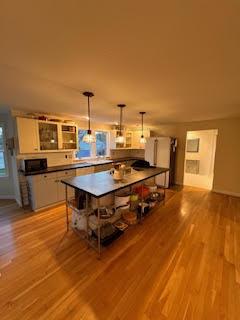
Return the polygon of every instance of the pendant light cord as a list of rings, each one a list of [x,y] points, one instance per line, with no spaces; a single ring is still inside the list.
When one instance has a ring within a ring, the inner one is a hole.
[[[142,112],[144,111],[138,113],[142,114],[141,115],[141,119],[142,131],[142,137],[144,137],[143,130],[143,117],[146,112]]]
[[[122,106],[120,109],[120,137],[122,134]]]
[[[127,105],[123,104],[119,104],[117,105],[120,109],[120,118],[119,131],[121,137],[122,135],[122,126],[123,112],[123,108]]]
[[[88,130],[90,130],[90,98],[88,95]]]
[[[91,133],[91,128],[90,123],[91,125],[90,120],[91,115],[90,112],[90,98],[94,96],[93,92],[86,91],[82,93],[84,96],[88,98],[88,131],[90,135]]]

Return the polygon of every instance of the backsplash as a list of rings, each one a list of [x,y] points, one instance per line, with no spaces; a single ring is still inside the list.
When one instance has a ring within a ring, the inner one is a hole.
[[[143,149],[111,149],[110,152],[110,157],[113,159],[121,158],[130,157],[144,158],[145,154],[145,150]]]
[[[48,167],[61,165],[65,165],[73,163],[73,153],[71,152],[52,152],[50,153],[45,153],[31,154],[19,155],[17,156],[17,160],[24,159],[45,158],[47,158]],[[111,150],[110,151],[110,157],[114,159],[120,158],[131,157],[144,158],[145,153],[145,149],[113,149]],[[19,162],[18,160],[18,164],[19,166]]]

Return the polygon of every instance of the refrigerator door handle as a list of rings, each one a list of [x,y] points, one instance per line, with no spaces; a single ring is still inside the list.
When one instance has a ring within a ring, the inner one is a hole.
[[[157,151],[158,147],[158,141],[156,138],[154,141],[154,166],[158,165],[157,164],[157,153],[158,149]]]

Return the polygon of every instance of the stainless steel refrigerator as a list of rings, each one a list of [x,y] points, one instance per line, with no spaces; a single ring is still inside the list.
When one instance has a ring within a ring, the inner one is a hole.
[[[166,188],[174,184],[175,166],[175,160],[177,144],[177,140],[175,138],[167,137],[151,137],[147,139],[145,147],[145,160],[149,162],[151,166],[169,168],[169,171],[166,176],[166,182],[164,178],[164,175],[160,175],[156,177],[156,184],[163,186],[165,185]]]

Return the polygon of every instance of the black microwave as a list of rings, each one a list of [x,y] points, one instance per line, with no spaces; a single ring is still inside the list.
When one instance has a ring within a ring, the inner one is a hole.
[[[27,173],[36,172],[34,171],[39,171],[47,169],[47,159],[45,158],[38,159],[36,158],[34,159],[26,159],[22,160],[22,162],[21,166],[22,170],[26,172]]]

